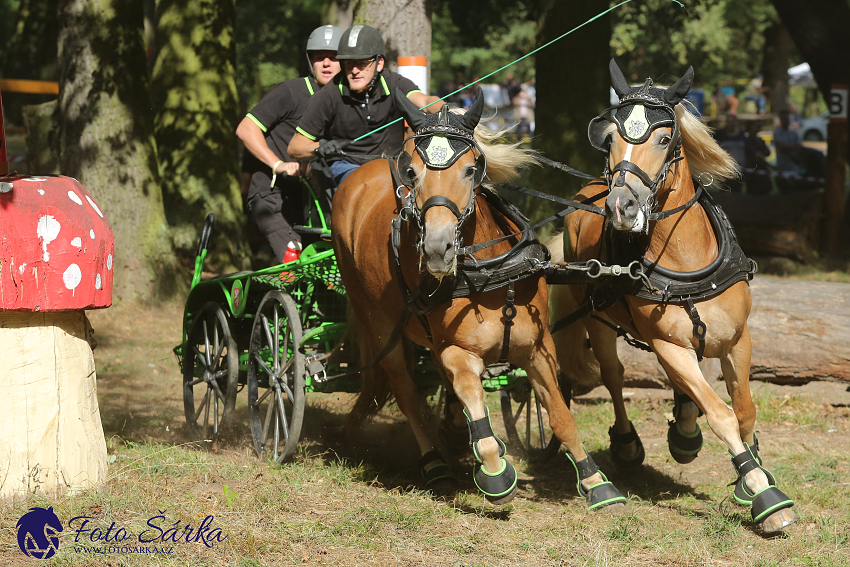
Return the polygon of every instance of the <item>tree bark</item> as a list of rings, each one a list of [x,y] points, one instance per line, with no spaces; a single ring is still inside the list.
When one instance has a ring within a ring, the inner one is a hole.
[[[235,81],[234,0],[157,0],[156,7],[158,25],[155,36],[157,57],[152,76],[152,92],[155,111],[155,132],[161,166],[163,194],[168,222],[172,228],[175,247],[184,254],[193,258],[200,229],[207,214],[216,214],[216,234],[228,236],[213,239],[209,258],[214,269],[228,271],[247,268],[249,256],[244,230],[245,221],[239,184],[238,144],[235,133],[238,117],[238,101]]]
[[[110,0],[64,0],[60,6],[59,60],[60,76],[59,114],[60,118],[60,160],[62,173],[80,181],[96,199],[113,228],[116,249],[114,285],[114,297],[120,301],[172,293],[175,279],[175,266],[168,240],[158,174],[156,149],[153,137],[153,125],[142,37],[142,5],[140,1]]]
[[[536,84],[537,93],[536,110],[535,148],[551,159],[562,162],[592,175],[601,175],[604,164],[604,155],[590,147],[587,138],[587,128],[589,120],[608,107],[610,83],[608,65],[610,58],[611,20],[609,16],[604,16],[535,54],[537,71]],[[541,0],[540,5],[541,18],[538,30],[538,44],[543,45],[607,9],[610,5],[604,0],[577,2],[555,2],[551,0]],[[552,168],[539,168],[531,172],[532,185],[537,189],[561,196],[571,196],[584,185],[583,181]],[[539,205],[539,200],[532,200],[528,208],[528,214],[534,215],[532,208]]]
[[[362,0],[355,5],[353,22],[362,23],[372,26],[380,31],[385,41],[386,49],[386,61],[392,71],[396,69],[398,56],[426,56],[428,60],[428,70],[430,78],[431,36],[431,17],[432,11],[431,0]]]
[[[788,73],[790,54],[793,47],[793,40],[785,26],[780,22],[765,31],[765,46],[763,63],[764,85],[768,91],[771,112],[775,113],[788,108],[788,96],[789,92]]]

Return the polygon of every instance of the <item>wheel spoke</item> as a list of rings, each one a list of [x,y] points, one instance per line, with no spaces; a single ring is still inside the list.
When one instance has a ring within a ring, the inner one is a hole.
[[[271,424],[271,420],[273,415],[276,411],[276,405],[270,402],[267,406],[263,429],[262,438],[264,446],[269,434],[269,428]]]
[[[283,367],[279,369],[275,377],[281,380],[283,380],[284,375],[290,368],[294,364],[295,357],[293,356],[288,359],[286,363]]]
[[[259,405],[271,394],[272,390],[271,388],[268,388],[257,400],[253,405],[253,408],[258,410],[259,409]]]
[[[218,417],[219,413],[218,410],[218,397],[213,397],[214,416],[213,427],[213,431],[214,435],[218,434]]]
[[[225,401],[225,396],[223,392],[221,390],[218,384],[215,380],[211,380],[211,385],[216,395],[215,399],[218,400],[219,398],[223,401]]]
[[[254,358],[260,367],[261,366],[264,371],[268,374],[270,381],[272,377],[276,377],[273,371],[269,369],[264,360],[261,359],[258,353],[254,353]]]
[[[284,435],[287,442],[289,438],[289,429],[288,418],[287,420],[284,404],[282,395],[278,392],[276,396],[280,417],[282,422]]]
[[[528,400],[527,401],[527,398],[520,402],[516,413],[514,417],[514,425],[515,425],[520,422],[519,421],[519,417],[522,412],[522,411]]]
[[[280,430],[280,422],[279,415],[277,412],[275,415],[275,424],[274,443],[274,447],[273,458],[276,462],[279,458]]]
[[[203,425],[203,437],[204,439],[208,438],[208,430],[209,420],[210,406],[211,388],[208,388],[206,394],[206,406]]]
[[[222,336],[222,339],[219,343],[218,331],[219,333],[219,327],[217,323],[214,328],[215,333],[214,335],[215,349],[214,347],[215,357],[213,360],[215,361],[215,366],[218,367],[226,344],[225,336]],[[222,329],[222,335],[225,335],[224,329]]]
[[[199,378],[191,382],[186,384],[187,386],[192,387],[193,387],[198,384],[204,382],[204,378],[202,377],[203,378]]]
[[[202,396],[202,400],[199,405],[193,420],[196,424],[201,412],[206,405],[208,398],[207,394],[209,390]]]
[[[279,314],[276,303],[273,307],[274,311],[274,342],[269,346],[273,349],[274,355],[274,367],[275,369],[279,368],[279,354],[280,356],[279,347]]]
[[[265,314],[261,314],[260,317],[262,322],[263,330],[267,340],[267,344],[269,348],[273,348],[274,343],[273,339],[271,335],[270,326],[269,322]]]
[[[205,350],[204,357],[206,364],[206,369],[212,369],[213,367],[212,360],[210,356],[210,350],[209,333],[206,318],[203,321],[204,336]]]
[[[525,435],[526,439],[525,444],[526,450],[531,448],[530,442],[531,428],[531,406],[530,402],[527,406],[526,417],[526,428]],[[530,400],[530,393],[529,398]]]

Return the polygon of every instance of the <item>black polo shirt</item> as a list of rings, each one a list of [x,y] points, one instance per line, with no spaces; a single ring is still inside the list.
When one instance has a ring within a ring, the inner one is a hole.
[[[344,72],[340,72],[311,99],[296,130],[313,141],[324,139],[346,142],[353,140],[401,117],[400,111],[396,108],[392,94],[397,87],[407,96],[420,90],[412,81],[394,72],[384,69],[371,89],[366,93],[351,93]],[[370,159],[356,156],[388,154],[395,155],[401,152],[404,127],[403,120],[399,121],[356,142],[345,149],[349,158],[338,158],[361,164]]]
[[[282,82],[276,85],[247,115],[262,131],[271,150],[285,162],[295,161],[288,156],[287,148],[305,109],[312,96],[321,89],[313,77],[303,77]],[[257,159],[258,164],[252,171],[251,193],[258,191],[265,192],[270,191],[271,169]],[[286,176],[279,175],[277,179],[279,184]]]

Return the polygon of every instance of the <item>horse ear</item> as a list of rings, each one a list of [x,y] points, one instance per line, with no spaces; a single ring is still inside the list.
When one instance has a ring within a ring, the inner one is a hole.
[[[420,110],[414,103],[409,100],[399,88],[396,88],[394,92],[394,100],[396,106],[411,128],[415,132],[426,123],[425,113]]]
[[[694,76],[694,71],[692,66],[689,67],[685,74],[673,85],[665,90],[664,95],[665,101],[674,106],[680,102],[686,95],[689,91],[693,82]]]
[[[614,58],[612,58],[609,64],[609,69],[612,85],[617,95],[621,98],[629,93],[630,89],[629,85]]]
[[[476,94],[470,109],[463,115],[462,122],[466,128],[473,131],[480,121],[484,107],[484,99],[482,90],[478,87]]]

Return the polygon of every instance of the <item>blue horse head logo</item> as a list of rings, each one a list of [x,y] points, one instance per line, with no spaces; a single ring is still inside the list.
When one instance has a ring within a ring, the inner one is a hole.
[[[26,556],[38,559],[47,559],[55,554],[59,545],[58,533],[63,531],[63,526],[51,507],[47,509],[34,507],[21,517],[16,526],[18,530],[17,538],[20,549]]]

